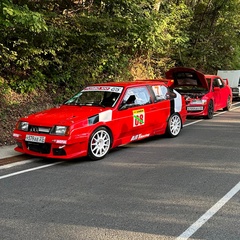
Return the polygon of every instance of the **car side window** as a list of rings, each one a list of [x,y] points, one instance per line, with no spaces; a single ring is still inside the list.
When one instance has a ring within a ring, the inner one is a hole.
[[[125,94],[121,105],[124,106],[128,107],[127,108],[136,106],[143,105],[150,103],[151,101],[150,95],[147,88],[145,87],[134,87],[127,89],[127,90]]]
[[[155,97],[155,101],[159,101],[167,99],[168,88],[166,86],[160,85],[155,85],[151,87],[153,88],[152,89],[154,93]]]
[[[220,87],[220,88],[224,87],[224,84],[220,78],[215,78],[213,81],[213,87]]]
[[[219,87],[222,88],[224,87],[224,82],[219,78],[218,77]]]

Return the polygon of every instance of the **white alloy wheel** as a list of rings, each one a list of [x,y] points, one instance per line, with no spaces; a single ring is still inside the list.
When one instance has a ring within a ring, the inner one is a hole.
[[[94,131],[90,138],[89,145],[89,149],[88,153],[89,157],[93,160],[98,160],[104,157],[108,152],[110,148],[111,144],[111,137],[109,132],[106,128],[102,127],[100,127]]]
[[[170,137],[174,137],[178,136],[179,132],[180,133],[182,126],[182,122],[180,116],[178,114],[175,114],[171,115],[168,121],[167,132],[168,136]]]

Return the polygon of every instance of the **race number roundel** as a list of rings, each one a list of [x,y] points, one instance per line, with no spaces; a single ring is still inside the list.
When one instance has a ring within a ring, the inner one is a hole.
[[[144,109],[140,109],[138,110],[134,110],[133,113],[133,126],[135,127],[139,126],[144,125],[145,121],[145,114]]]

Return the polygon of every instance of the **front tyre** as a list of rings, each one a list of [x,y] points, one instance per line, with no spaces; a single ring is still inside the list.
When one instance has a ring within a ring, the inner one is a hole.
[[[111,135],[109,131],[104,127],[100,127],[96,129],[92,134],[89,141],[88,152],[88,156],[93,160],[99,160],[105,157],[105,156],[108,152],[110,150],[111,144]]]
[[[208,110],[206,118],[208,119],[212,119],[213,118],[214,110],[214,105],[212,100],[211,99],[208,105]]]
[[[175,114],[172,114],[168,120],[167,129],[166,128],[166,133],[168,137],[173,137],[171,138],[178,136],[182,128],[182,122],[180,116],[178,114],[174,113]]]

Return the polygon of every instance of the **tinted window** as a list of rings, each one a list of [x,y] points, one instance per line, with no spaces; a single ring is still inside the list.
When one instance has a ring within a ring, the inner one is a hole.
[[[224,85],[224,84],[220,78],[215,78],[213,81],[213,87],[218,87],[222,88]]]

